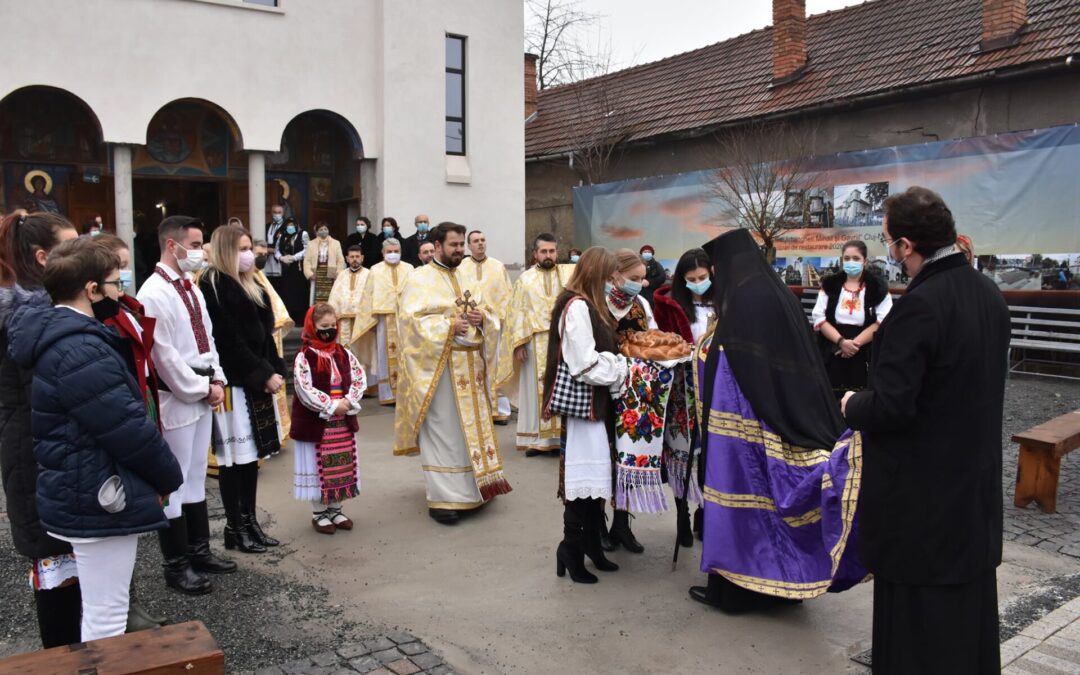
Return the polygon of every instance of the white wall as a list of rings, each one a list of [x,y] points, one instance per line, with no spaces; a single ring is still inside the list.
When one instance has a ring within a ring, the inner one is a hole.
[[[358,130],[367,160],[376,159],[374,171],[364,171],[365,211],[373,219],[393,214],[411,235],[413,215],[427,212],[434,222],[453,220],[488,231],[490,254],[509,263],[520,262],[524,243],[524,139],[522,73],[523,6],[517,0],[281,0],[279,12],[198,0],[1,0],[0,25],[24,27],[7,33],[0,77],[0,98],[26,85],[48,85],[62,88],[83,99],[97,116],[106,142],[144,144],[152,115],[170,101],[188,97],[208,100],[223,109],[237,123],[245,150],[278,151],[286,124],[302,111],[322,108],[340,114]],[[469,185],[447,183],[444,132],[445,32],[467,35],[467,159],[472,178]]]

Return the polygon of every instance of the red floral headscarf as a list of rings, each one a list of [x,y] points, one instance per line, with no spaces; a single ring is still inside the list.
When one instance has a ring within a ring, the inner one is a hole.
[[[314,369],[321,371],[327,371],[333,374],[337,369],[334,357],[340,346],[336,341],[327,342],[319,338],[316,331],[314,317],[315,309],[319,306],[318,304],[309,308],[305,317],[302,335],[302,346],[312,349],[319,356]],[[340,332],[340,320],[336,327]]]

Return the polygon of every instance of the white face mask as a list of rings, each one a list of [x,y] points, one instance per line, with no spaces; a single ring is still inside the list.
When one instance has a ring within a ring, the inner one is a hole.
[[[177,262],[179,267],[182,272],[192,273],[203,268],[204,256],[204,251],[201,249],[188,249],[186,252],[187,257],[183,258],[177,257]]]
[[[385,261],[391,264],[397,264],[400,260],[401,256],[400,253],[389,253],[384,256]]]

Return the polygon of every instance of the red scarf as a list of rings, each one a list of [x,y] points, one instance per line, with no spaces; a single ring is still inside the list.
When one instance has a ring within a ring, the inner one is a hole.
[[[304,347],[309,348],[318,355],[318,359],[314,366],[314,370],[333,374],[337,369],[334,357],[335,353],[343,348],[335,341],[326,342],[318,337],[314,323],[313,316],[315,305],[307,311],[302,334],[302,343]],[[336,327],[340,332],[340,320]]]

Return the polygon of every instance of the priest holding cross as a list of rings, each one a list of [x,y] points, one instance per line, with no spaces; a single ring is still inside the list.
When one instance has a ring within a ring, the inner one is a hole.
[[[395,412],[395,455],[420,454],[425,478],[429,515],[440,524],[456,524],[462,511],[475,509],[512,489],[503,474],[502,461],[493,426],[487,372],[494,362],[500,326],[497,312],[487,305],[478,287],[457,271],[465,252],[465,227],[452,223],[440,223],[428,236],[435,246],[435,256],[430,264],[413,270],[399,297],[397,317],[401,359],[398,402]]]

